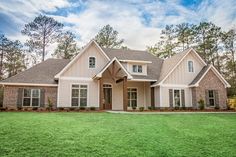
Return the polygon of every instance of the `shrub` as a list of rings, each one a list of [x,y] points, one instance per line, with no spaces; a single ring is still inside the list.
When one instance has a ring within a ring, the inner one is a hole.
[[[79,108],[80,110],[84,110],[87,109],[83,106],[80,106]]]
[[[219,110],[220,109],[219,106],[215,106],[215,110]]]
[[[20,110],[18,111],[22,110],[22,107],[17,107],[17,110]]]
[[[132,109],[135,110],[136,110],[137,107],[136,106],[132,106]]]
[[[6,111],[7,109],[8,108],[0,107],[0,111]]]
[[[202,110],[205,108],[205,103],[203,99],[201,99],[198,101],[199,107],[199,109]]]
[[[144,111],[144,107],[139,107],[139,111],[142,111],[140,112]]]
[[[186,107],[184,106],[181,107],[182,110],[186,110]]]
[[[153,106],[148,106],[148,110],[155,110],[155,107]]]
[[[53,107],[53,104],[50,98],[48,96],[48,108],[47,109],[51,111]]]
[[[38,110],[38,107],[33,107],[32,110],[34,111]]]
[[[179,106],[175,106],[174,108],[175,110],[179,110],[181,108]]]
[[[68,109],[70,109],[70,111],[73,111],[77,108],[72,107]]]
[[[95,111],[96,109],[96,107],[90,107],[90,110]]]
[[[58,109],[59,111],[63,111],[65,109],[63,107],[59,107]]]
[[[24,111],[28,111],[28,108],[24,108]]]

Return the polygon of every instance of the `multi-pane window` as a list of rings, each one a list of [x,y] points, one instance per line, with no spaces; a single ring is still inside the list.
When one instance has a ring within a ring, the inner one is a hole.
[[[89,68],[95,68],[96,64],[96,58],[94,57],[89,57]]]
[[[211,106],[215,106],[215,95],[213,90],[209,90],[208,92],[209,104]]]
[[[137,88],[128,88],[128,107],[137,107]]]
[[[24,89],[23,92],[23,106],[28,107],[39,107],[40,105],[40,89]]]
[[[193,61],[188,61],[188,72],[194,72]]]
[[[136,73],[142,73],[143,69],[142,71],[142,65],[133,65],[132,68],[133,68],[133,72]]]
[[[87,98],[88,86],[86,85],[72,85],[72,93],[71,102],[71,106],[75,107],[80,106],[87,106]]]

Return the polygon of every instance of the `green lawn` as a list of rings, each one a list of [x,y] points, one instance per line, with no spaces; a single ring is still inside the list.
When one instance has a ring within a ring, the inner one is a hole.
[[[0,112],[0,156],[53,156],[93,156],[158,156],[169,157],[184,156],[188,157],[193,156],[217,156],[221,157],[232,156],[236,156],[236,114],[214,114],[160,115],[133,115],[105,113],[49,113],[28,113]]]

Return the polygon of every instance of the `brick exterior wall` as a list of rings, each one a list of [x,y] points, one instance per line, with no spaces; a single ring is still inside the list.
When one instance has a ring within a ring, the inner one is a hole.
[[[219,107],[222,108],[226,108],[227,96],[227,92],[225,87],[221,80],[216,76],[212,70],[209,70],[207,74],[205,76],[201,81],[199,84],[199,86],[197,87],[192,88],[192,97],[193,107],[196,108],[197,108],[198,104],[196,103],[201,99],[203,99],[205,102],[205,96],[206,98],[205,91],[208,90],[216,90],[218,91]]]
[[[40,87],[18,86],[4,86],[4,92],[3,103],[3,107],[7,107],[9,109],[15,109],[17,108],[18,90],[19,88],[30,89],[43,89],[45,90],[44,105],[45,103],[44,107],[47,107],[48,105],[48,99],[49,97],[53,104],[54,109],[55,107],[56,109],[57,99],[57,87]]]

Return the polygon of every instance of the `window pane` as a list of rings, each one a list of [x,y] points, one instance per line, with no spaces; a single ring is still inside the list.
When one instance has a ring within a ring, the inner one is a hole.
[[[87,106],[87,98],[80,98],[80,106]]]
[[[31,89],[24,89],[24,97],[31,97]]]
[[[132,92],[131,95],[131,99],[137,99],[137,93],[136,92]]]
[[[128,101],[128,107],[131,107],[131,101]]]
[[[87,98],[87,89],[80,89],[80,97]]]
[[[76,98],[72,98],[72,102],[71,106],[78,106],[78,100],[80,99]]]
[[[209,99],[209,104],[210,106],[214,106],[214,99]]]
[[[23,106],[30,106],[30,98],[24,98],[23,101]]]
[[[137,65],[133,65],[133,72],[137,72]]]
[[[131,99],[131,92],[128,92],[128,99]]]
[[[213,98],[214,97],[214,93],[213,90],[209,90],[209,98]]]
[[[89,60],[89,68],[95,68],[95,57],[90,57]]]
[[[188,61],[188,70],[189,72],[193,72],[193,62],[192,61]]]
[[[133,106],[137,107],[137,100],[131,100],[132,108]]]
[[[132,91],[136,92],[138,90],[135,88],[131,88],[131,92]]]
[[[138,67],[138,72],[141,73],[142,73],[142,66],[140,64]]]
[[[79,89],[72,89],[72,97],[79,97]]]
[[[37,97],[38,99],[39,95],[39,89],[32,89],[32,97]]]
[[[72,88],[79,88],[79,85],[72,85]]]
[[[39,98],[32,98],[32,106],[39,106]]]
[[[87,85],[80,85],[80,88],[87,88]]]

